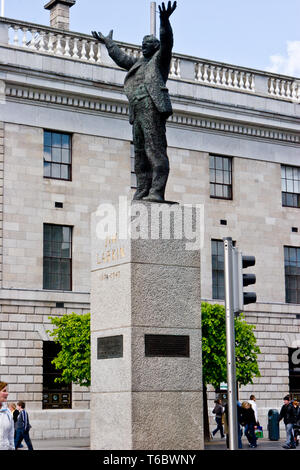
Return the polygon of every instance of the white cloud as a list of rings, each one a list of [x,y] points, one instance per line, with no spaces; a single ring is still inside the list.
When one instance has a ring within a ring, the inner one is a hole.
[[[274,55],[270,56],[271,65],[266,69],[270,72],[282,74],[296,77],[300,77],[300,41],[287,41],[286,46],[287,46],[286,55]]]

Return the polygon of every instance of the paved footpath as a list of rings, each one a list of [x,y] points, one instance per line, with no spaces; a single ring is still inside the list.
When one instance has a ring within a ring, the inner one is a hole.
[[[249,448],[247,439],[243,437],[242,439],[243,449],[240,450],[247,450],[253,452],[260,450],[277,450],[275,451],[281,450],[289,453],[293,453],[300,450],[300,445],[296,447],[296,449],[287,450],[282,447],[285,443],[285,439],[283,438],[277,441],[271,441],[267,438],[258,439],[257,442],[258,446],[255,448]],[[226,444],[225,439],[213,439],[213,440],[205,443],[205,450],[226,450]]]
[[[71,438],[67,439],[61,438],[63,439],[32,439],[32,442],[34,450],[81,450],[79,451],[86,450],[90,450],[90,445],[89,438]],[[26,444],[23,442],[24,447],[20,450],[27,450]]]
[[[80,451],[89,450],[89,438],[72,438],[68,439],[51,439],[41,440],[33,439],[32,442],[35,450],[69,450]],[[270,441],[268,438],[258,439],[258,447],[254,449],[249,449],[247,440],[243,437],[242,441],[243,445],[243,450],[247,450],[254,453],[257,450],[281,450],[290,453],[294,453],[300,450],[300,445],[294,450],[288,450],[281,448],[285,441],[284,437],[278,441]],[[205,450],[212,451],[216,450],[226,451],[226,444],[225,439],[220,439],[216,438],[209,442],[205,442]],[[26,445],[20,450],[27,450]]]

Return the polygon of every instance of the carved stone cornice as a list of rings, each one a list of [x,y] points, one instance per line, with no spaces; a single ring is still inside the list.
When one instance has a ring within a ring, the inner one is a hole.
[[[87,96],[83,96],[68,94],[52,90],[45,90],[38,88],[22,86],[7,83],[5,91],[6,98],[10,100],[30,103],[32,104],[64,107],[83,112],[94,113],[114,114],[120,117],[127,117],[129,113],[128,103]],[[190,114],[179,112],[175,109],[174,113],[168,120],[168,124],[177,126],[202,129],[211,132],[231,134],[242,137],[260,139],[266,139],[292,145],[300,145],[300,134],[295,132],[279,129],[275,127],[241,123],[230,120],[209,117],[198,114]]]

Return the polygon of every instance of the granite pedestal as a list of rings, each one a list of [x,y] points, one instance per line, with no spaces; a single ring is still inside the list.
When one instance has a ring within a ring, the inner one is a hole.
[[[103,213],[93,214],[92,219],[91,327],[92,374],[91,397],[91,449],[163,450],[168,449],[203,449],[203,422],[201,348],[200,249],[187,250],[188,240],[180,233],[183,226],[183,213],[190,214],[191,221],[196,222],[197,210],[180,205],[172,206],[172,221],[168,238],[168,227],[165,223],[170,206],[155,204],[155,217],[151,211],[154,203],[138,203],[134,201],[127,204],[136,211],[131,223],[135,230],[127,238],[123,229],[119,227],[103,238]],[[156,217],[160,205],[163,215]],[[121,215],[115,205],[117,218]]]

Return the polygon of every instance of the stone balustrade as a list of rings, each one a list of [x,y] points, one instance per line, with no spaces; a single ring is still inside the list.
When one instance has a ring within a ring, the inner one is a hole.
[[[280,98],[287,98],[293,101],[300,102],[300,80],[296,81],[297,80],[292,80],[270,77],[268,84],[268,91],[270,95]]]
[[[65,58],[71,58],[75,60],[81,60],[93,63],[101,63],[101,45],[90,36],[67,32],[37,25],[31,25],[20,21],[8,23],[8,44],[12,46],[29,50],[39,53],[47,53],[52,55],[61,56]]]
[[[222,86],[236,89],[248,91],[255,92],[255,77],[253,73],[247,72],[237,69],[221,66],[212,65],[208,63],[197,62],[195,65],[195,80],[205,84],[212,85]]]
[[[300,79],[229,65],[178,54],[173,54],[170,69],[170,79],[187,81],[206,86],[246,92],[259,95],[266,95],[276,99],[285,100],[300,103]],[[0,43],[13,48],[24,49],[36,53],[56,56],[77,61],[82,61],[93,64],[108,65],[104,52],[104,46],[97,41],[91,36],[79,33],[71,32],[6,18],[0,18]],[[136,46],[118,42],[119,46],[128,54],[138,58],[142,55],[141,49]],[[109,66],[115,66],[111,61]]]

